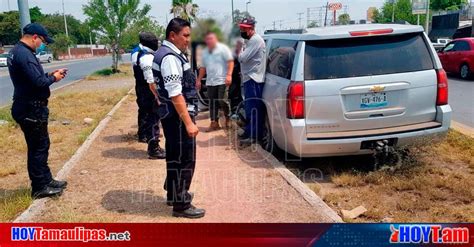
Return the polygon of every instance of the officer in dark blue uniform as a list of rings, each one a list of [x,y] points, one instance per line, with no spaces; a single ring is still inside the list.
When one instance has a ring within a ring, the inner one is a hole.
[[[44,73],[43,69],[35,54],[37,50],[44,47],[44,45],[54,42],[47,34],[47,30],[38,24],[34,23],[24,27],[23,32],[24,34],[21,39],[10,52],[7,60],[10,76],[14,86],[14,90],[12,110],[12,115],[14,119],[20,126],[24,134],[28,150],[28,157],[27,166],[32,188],[32,197],[36,199],[45,197],[60,196],[67,183],[64,181],[58,181],[53,179],[48,163],[48,157],[50,142],[48,131],[48,118],[49,114],[48,103],[48,99],[50,96],[50,91],[49,87],[54,83],[58,82],[66,76],[67,69],[62,69],[56,70],[50,73]]]
[[[135,88],[136,92],[138,109],[138,133],[139,141],[148,143],[148,157],[151,159],[164,159],[166,156],[166,152],[160,147],[159,142],[160,129],[159,128],[159,118],[157,110],[159,101],[157,95],[155,83],[152,68],[155,53],[158,48],[158,39],[155,34],[148,32],[140,32],[139,37],[140,43],[136,50],[132,53],[132,60],[134,75],[136,82]]]
[[[200,218],[205,215],[205,210],[194,207],[191,203],[193,196],[189,191],[195,169],[196,157],[196,140],[199,130],[195,123],[195,117],[198,111],[197,106],[197,93],[195,83],[196,79],[188,60],[184,54],[190,43],[191,30],[189,22],[179,18],[174,18],[169,24],[166,30],[166,39],[155,55],[153,66],[153,72],[157,82],[160,101],[159,112],[166,141],[167,178],[165,184],[168,203],[173,205],[173,217]]]

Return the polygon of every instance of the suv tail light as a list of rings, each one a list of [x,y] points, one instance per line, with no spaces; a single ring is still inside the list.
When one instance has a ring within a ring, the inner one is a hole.
[[[436,70],[437,76],[437,97],[436,104],[437,106],[446,105],[448,104],[448,78],[446,73],[443,68],[442,69]]]
[[[297,82],[292,81],[289,85],[288,87],[287,98],[287,118],[292,119],[303,119],[305,115],[304,109],[305,105],[304,94],[304,82],[299,81]]]

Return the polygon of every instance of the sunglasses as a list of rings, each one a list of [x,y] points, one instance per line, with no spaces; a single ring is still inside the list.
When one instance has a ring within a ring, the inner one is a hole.
[[[41,35],[36,35],[44,44],[48,44],[47,43],[44,37],[40,36]]]

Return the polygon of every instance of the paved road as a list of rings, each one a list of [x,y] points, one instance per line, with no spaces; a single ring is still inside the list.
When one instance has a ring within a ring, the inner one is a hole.
[[[64,67],[69,69],[68,76],[62,81],[52,86],[53,89],[59,87],[69,84],[77,80],[85,78],[88,75],[96,71],[110,66],[112,61],[111,56],[102,57],[80,60],[54,62],[51,64],[43,64],[45,71],[51,71],[55,69],[64,68]],[[8,69],[5,67],[0,67],[0,106],[3,106],[11,102],[13,93],[13,86],[9,76]],[[125,60],[129,57],[124,54],[123,59]]]
[[[462,80],[457,78],[449,77],[449,102],[453,110],[453,120],[464,125],[474,128],[474,80]]]

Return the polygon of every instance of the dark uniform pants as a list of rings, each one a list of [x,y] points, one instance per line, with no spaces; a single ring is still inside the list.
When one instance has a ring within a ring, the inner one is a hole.
[[[161,120],[164,134],[166,139],[166,145],[165,145],[167,152],[166,158],[167,166],[167,175],[164,188],[167,192],[167,198],[169,201],[173,201],[173,210],[180,211],[188,209],[191,205],[191,197],[188,191],[189,191],[194,173],[196,161],[196,139],[189,137],[184,124],[178,116],[175,114]],[[193,117],[193,122],[195,121]]]
[[[32,191],[35,192],[41,190],[46,185],[50,183],[52,179],[52,175],[49,167],[48,166],[48,161],[50,142],[48,131],[48,119],[49,111],[46,106],[34,106],[28,105],[24,110],[25,116],[19,119],[15,118],[23,131],[27,146],[28,152],[27,165],[29,177],[31,181]],[[14,102],[13,110],[15,113],[16,107]]]
[[[137,83],[136,88],[137,99],[138,111],[138,133],[139,139],[147,139],[147,141],[154,140],[159,141],[159,116],[157,113],[157,103],[154,96],[147,85],[138,85]]]

